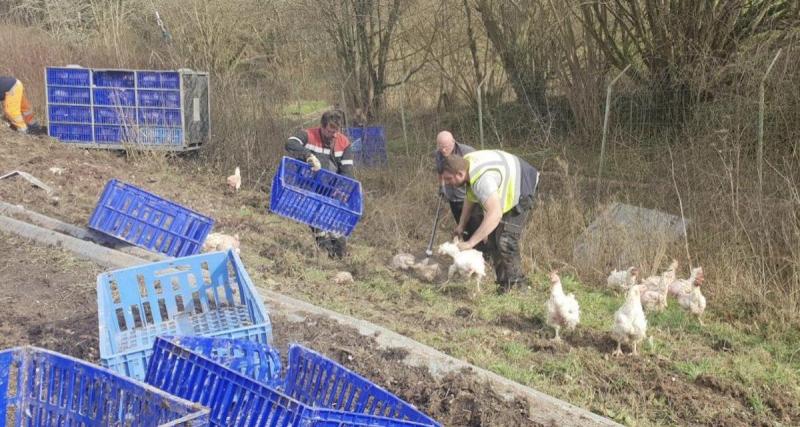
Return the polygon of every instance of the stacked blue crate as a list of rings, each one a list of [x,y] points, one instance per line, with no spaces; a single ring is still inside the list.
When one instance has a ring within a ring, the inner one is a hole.
[[[134,119],[136,108],[135,75],[134,71],[106,70],[106,71],[92,71],[92,87],[94,127],[95,142],[99,144],[115,144],[132,142],[136,140],[136,123]]]
[[[182,72],[174,71],[105,70],[68,67],[64,68],[48,67],[46,73],[48,112],[50,135],[66,143],[112,148],[124,148],[125,144],[172,150],[180,150],[200,145],[196,138],[207,134],[207,117],[200,117],[198,114],[207,115],[207,111],[198,111],[201,94],[196,93],[197,86],[189,84],[195,110],[186,118],[182,101]],[[197,126],[197,122],[205,122],[206,126]],[[187,121],[195,121],[190,125]]]
[[[180,84],[181,80],[178,72],[158,71],[138,71],[136,76],[137,82],[137,93],[139,97],[139,107],[137,111],[137,120],[140,128],[139,137],[139,143],[153,145],[180,145],[183,141],[183,127],[181,105]]]
[[[75,143],[94,143],[93,125],[91,108],[92,104],[91,93],[91,70],[81,68],[47,68],[46,73],[49,131],[50,135],[64,142]]]
[[[346,128],[345,133],[351,141],[356,163],[362,166],[370,167],[384,165],[388,162],[388,158],[386,148],[386,139],[384,126],[373,126],[371,127],[356,127]]]

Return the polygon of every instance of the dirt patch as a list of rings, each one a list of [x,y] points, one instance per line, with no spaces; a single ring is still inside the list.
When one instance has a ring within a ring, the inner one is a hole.
[[[99,359],[97,307],[95,293],[95,281],[100,269],[91,263],[76,260],[69,254],[57,249],[42,248],[29,241],[5,234],[0,234],[0,249],[4,260],[0,273],[0,349],[23,345],[33,345],[94,362]]]
[[[321,353],[394,393],[445,425],[452,426],[534,426],[539,425],[529,419],[529,405],[522,399],[507,400],[493,391],[487,382],[478,380],[470,372],[451,373],[438,380],[433,378],[426,369],[408,366],[401,362],[407,353],[401,349],[377,350],[377,345],[373,338],[360,335],[355,329],[344,327],[337,322],[322,317],[310,317],[301,322],[291,322],[281,316],[272,315],[275,343],[284,359],[290,343],[298,342]]]

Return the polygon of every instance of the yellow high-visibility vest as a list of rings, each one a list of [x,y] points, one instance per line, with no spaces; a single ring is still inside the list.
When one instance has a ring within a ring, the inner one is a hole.
[[[521,168],[519,158],[502,150],[481,150],[464,155],[464,159],[468,161],[469,184],[467,188],[467,200],[474,203],[480,203],[472,189],[472,187],[482,175],[488,171],[498,171],[501,177],[501,181],[498,192],[502,210],[504,214],[514,208],[519,203],[521,184]]]

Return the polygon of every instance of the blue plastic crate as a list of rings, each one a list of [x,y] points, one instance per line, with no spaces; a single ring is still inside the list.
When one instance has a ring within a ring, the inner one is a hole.
[[[159,335],[181,335],[247,339],[267,345],[271,342],[272,327],[266,310],[239,257],[231,250],[174,259],[98,274],[97,289],[101,364],[117,372],[139,379],[144,378],[155,338]]]
[[[143,107],[181,108],[180,91],[141,90],[141,89],[137,91],[139,99],[139,105]]]
[[[406,420],[426,425],[439,425],[438,423],[411,405],[384,389],[333,361],[312,350],[296,344],[289,347],[288,370],[283,388],[286,394],[301,402],[314,407],[341,410],[361,414],[375,415],[389,418]]]
[[[93,137],[92,126],[89,124],[82,125],[78,124],[65,124],[51,123],[48,127],[48,132],[49,136],[56,138],[63,142],[93,143]]]
[[[94,98],[94,104],[96,105],[122,107],[131,107],[136,105],[135,90],[131,89],[112,89],[96,88],[92,90]]]
[[[124,143],[132,141],[135,141],[136,137],[135,129],[121,125],[107,126],[101,126],[97,125],[94,129],[95,142],[99,144],[110,143]]]
[[[117,88],[134,88],[136,84],[135,74],[133,71],[113,70],[101,70],[99,71],[93,71],[92,76],[94,86],[100,87]]]
[[[207,426],[209,415],[207,408],[169,394],[149,385],[120,376],[108,370],[65,355],[33,347],[19,347],[0,351],[0,427],[10,426],[83,426],[90,427],[121,426]]]
[[[176,257],[191,255],[199,252],[206,237],[214,223],[212,219],[186,207],[129,184],[112,179],[106,184],[95,209],[90,218],[88,226],[92,229],[146,249]],[[125,133],[125,127],[116,127],[118,133]],[[106,128],[110,131],[113,127],[97,127],[97,129]],[[124,134],[120,137],[129,136]]]
[[[92,123],[91,107],[86,106],[60,105],[54,104],[48,106],[48,123]]]
[[[288,157],[284,157],[273,179],[271,190],[270,211],[323,230],[344,235],[350,235],[363,213],[361,184],[356,180],[325,170],[313,172],[307,163]]]
[[[356,163],[361,166],[372,167],[385,165],[388,161],[388,157],[385,150],[368,150],[366,151],[362,151],[359,155],[355,156]]]
[[[365,166],[372,166],[385,165],[388,161],[388,157],[386,149],[386,140],[384,127],[380,126],[364,127],[346,128],[345,133],[350,138],[354,155],[354,159],[358,165]]]
[[[175,337],[171,336],[162,336],[162,338],[184,347],[225,367],[255,380],[273,387],[279,386],[281,382],[281,371],[280,356],[275,350],[264,344],[246,339],[190,336]]]
[[[179,73],[166,71],[137,71],[138,88],[168,89],[180,89],[180,78]]]
[[[178,145],[182,144],[182,140],[183,132],[181,128],[167,127],[140,127],[138,141],[140,144],[163,145]]]
[[[265,426],[361,427],[372,426],[395,427],[408,427],[439,424],[423,424],[405,420],[320,408],[313,408],[287,396],[279,390],[241,374],[222,365],[182,344],[159,337],[155,341],[147,374],[146,382],[167,392],[211,408],[210,425],[215,426]]]
[[[64,68],[48,67],[46,70],[46,82],[48,86],[83,86],[88,87],[90,84],[90,70],[82,68]]]
[[[182,118],[181,111],[176,109],[141,108],[138,111],[138,123],[144,125],[169,126],[176,126],[178,127],[182,125]]]
[[[50,86],[47,90],[48,102],[52,104],[90,105],[91,101],[91,93],[89,88],[54,86]]]
[[[135,113],[135,109],[130,107],[94,107],[94,122],[97,124],[108,124],[117,125],[121,124],[134,125],[136,124]]]

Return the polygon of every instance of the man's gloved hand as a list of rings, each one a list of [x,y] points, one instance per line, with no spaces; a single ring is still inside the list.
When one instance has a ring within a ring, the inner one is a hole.
[[[28,133],[31,134],[37,135],[41,134],[46,133],[46,131],[42,126],[37,123],[32,123],[28,125]]]
[[[29,132],[28,128],[18,128],[20,127],[16,128],[16,131],[23,134],[28,134]]]
[[[316,172],[320,170],[321,168],[321,164],[319,160],[315,155],[311,154],[307,157],[306,161],[311,167],[312,171]]]

